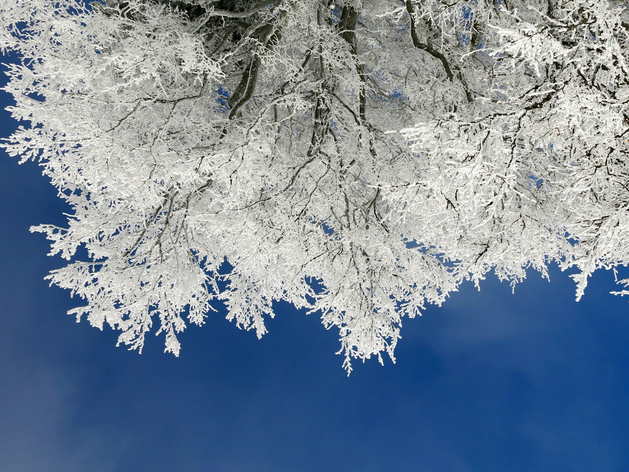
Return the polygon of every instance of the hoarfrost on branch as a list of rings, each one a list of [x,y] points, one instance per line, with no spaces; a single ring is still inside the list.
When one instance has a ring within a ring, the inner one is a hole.
[[[581,297],[590,274],[599,268],[614,268],[629,262],[629,19],[625,4],[608,0],[456,0],[442,1],[326,0],[109,0],[87,4],[73,0],[7,0],[1,5],[0,48],[20,58],[8,71],[13,117],[25,123],[3,145],[12,156],[38,161],[72,211],[66,227],[38,226],[69,265],[50,273],[51,282],[83,298],[87,304],[71,312],[100,328],[107,324],[122,331],[118,342],[140,350],[155,321],[170,353],[179,354],[177,335],[189,323],[202,324],[215,303],[226,303],[230,320],[261,335],[278,299],[320,315],[325,328],[338,328],[345,368],[350,372],[352,359],[393,354],[403,317],[415,317],[428,304],[440,304],[467,279],[478,284],[490,271],[515,285],[531,267],[545,275],[549,263],[576,270],[577,298]],[[88,258],[74,257],[79,246],[86,249]]]

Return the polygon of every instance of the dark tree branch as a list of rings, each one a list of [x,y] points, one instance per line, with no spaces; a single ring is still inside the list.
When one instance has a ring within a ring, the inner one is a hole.
[[[455,75],[453,71],[453,68],[444,54],[437,50],[428,42],[424,43],[420,41],[417,31],[415,19],[415,9],[412,0],[406,0],[405,5],[410,18],[410,29],[412,42],[415,47],[428,53],[440,61],[450,82],[454,82]],[[463,86],[466,95],[467,101],[471,103],[473,101],[473,97],[460,70],[456,67],[456,76]]]

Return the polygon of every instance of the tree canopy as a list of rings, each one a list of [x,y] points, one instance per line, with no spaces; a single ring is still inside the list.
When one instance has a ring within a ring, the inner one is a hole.
[[[351,370],[351,359],[394,354],[403,317],[416,317],[427,304],[440,304],[467,279],[479,284],[489,272],[515,285],[532,268],[545,275],[549,263],[576,270],[577,299],[583,294],[589,276],[599,268],[614,268],[629,263],[629,16],[625,3],[608,0],[402,0],[109,0],[88,4],[75,0],[9,0],[1,5],[0,48],[19,56],[19,64],[7,65],[8,91],[17,102],[9,111],[24,124],[3,145],[10,155],[39,162],[72,211],[66,227],[43,225],[33,228],[52,240],[52,252],[68,259],[68,265],[49,274],[51,282],[85,299],[86,304],[70,312],[102,329],[105,323],[121,331],[119,342],[140,349],[155,320],[165,336],[166,351],[179,354],[177,335],[189,323],[202,324],[215,303],[226,303],[229,320],[262,336],[275,301],[283,300],[320,316],[325,327],[339,329],[345,369]],[[85,248],[87,257],[76,257],[77,248]]]

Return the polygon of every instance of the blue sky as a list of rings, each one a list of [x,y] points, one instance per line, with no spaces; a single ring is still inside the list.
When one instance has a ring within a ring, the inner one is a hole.
[[[116,334],[107,328],[103,333],[64,314],[81,302],[58,288],[48,286],[42,277],[64,262],[47,256],[48,246],[42,235],[28,233],[30,224],[63,223],[63,206],[35,163],[21,165],[4,154],[0,156],[0,402],[0,470],[8,472],[207,472],[331,472],[604,471],[629,471],[629,304],[607,293],[614,288],[612,273],[602,273],[593,278],[581,303],[574,303],[574,285],[566,275],[552,269],[550,284],[534,273],[512,293],[508,285],[489,279],[480,292],[467,285],[441,308],[429,308],[421,318],[405,321],[395,364],[357,363],[350,378],[342,371],[337,332],[324,330],[318,319],[279,305],[277,318],[268,322],[269,333],[261,341],[224,320],[224,312],[211,315],[206,326],[189,328],[182,336],[181,358],[162,353],[164,339],[150,337],[142,355],[115,347]],[[0,135],[7,137],[14,125],[5,111],[0,116]],[[9,102],[5,94],[0,95],[1,109]]]

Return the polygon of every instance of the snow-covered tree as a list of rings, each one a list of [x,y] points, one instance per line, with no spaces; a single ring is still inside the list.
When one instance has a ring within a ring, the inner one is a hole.
[[[106,323],[122,332],[118,342],[140,349],[155,320],[166,337],[166,350],[179,354],[177,335],[188,323],[202,324],[213,304],[224,302],[237,326],[265,334],[264,317],[273,315],[273,303],[282,299],[320,316],[325,327],[339,329],[345,368],[351,370],[350,359],[394,354],[402,318],[417,316],[427,303],[440,304],[467,279],[479,283],[490,271],[515,285],[531,267],[545,274],[549,263],[576,269],[577,297],[581,296],[591,273],[599,268],[612,268],[629,263],[629,17],[624,3],[607,0],[404,0],[109,0],[88,4],[74,0],[6,0],[1,7],[0,48],[18,55],[21,63],[8,66],[9,84],[3,89],[14,97],[13,117],[26,123],[3,144],[9,154],[38,161],[73,211],[66,227],[37,226],[52,242],[52,251],[70,262],[52,273],[49,280],[86,300],[86,305],[70,312],[100,328]],[[86,248],[87,258],[75,257],[78,247]]]

